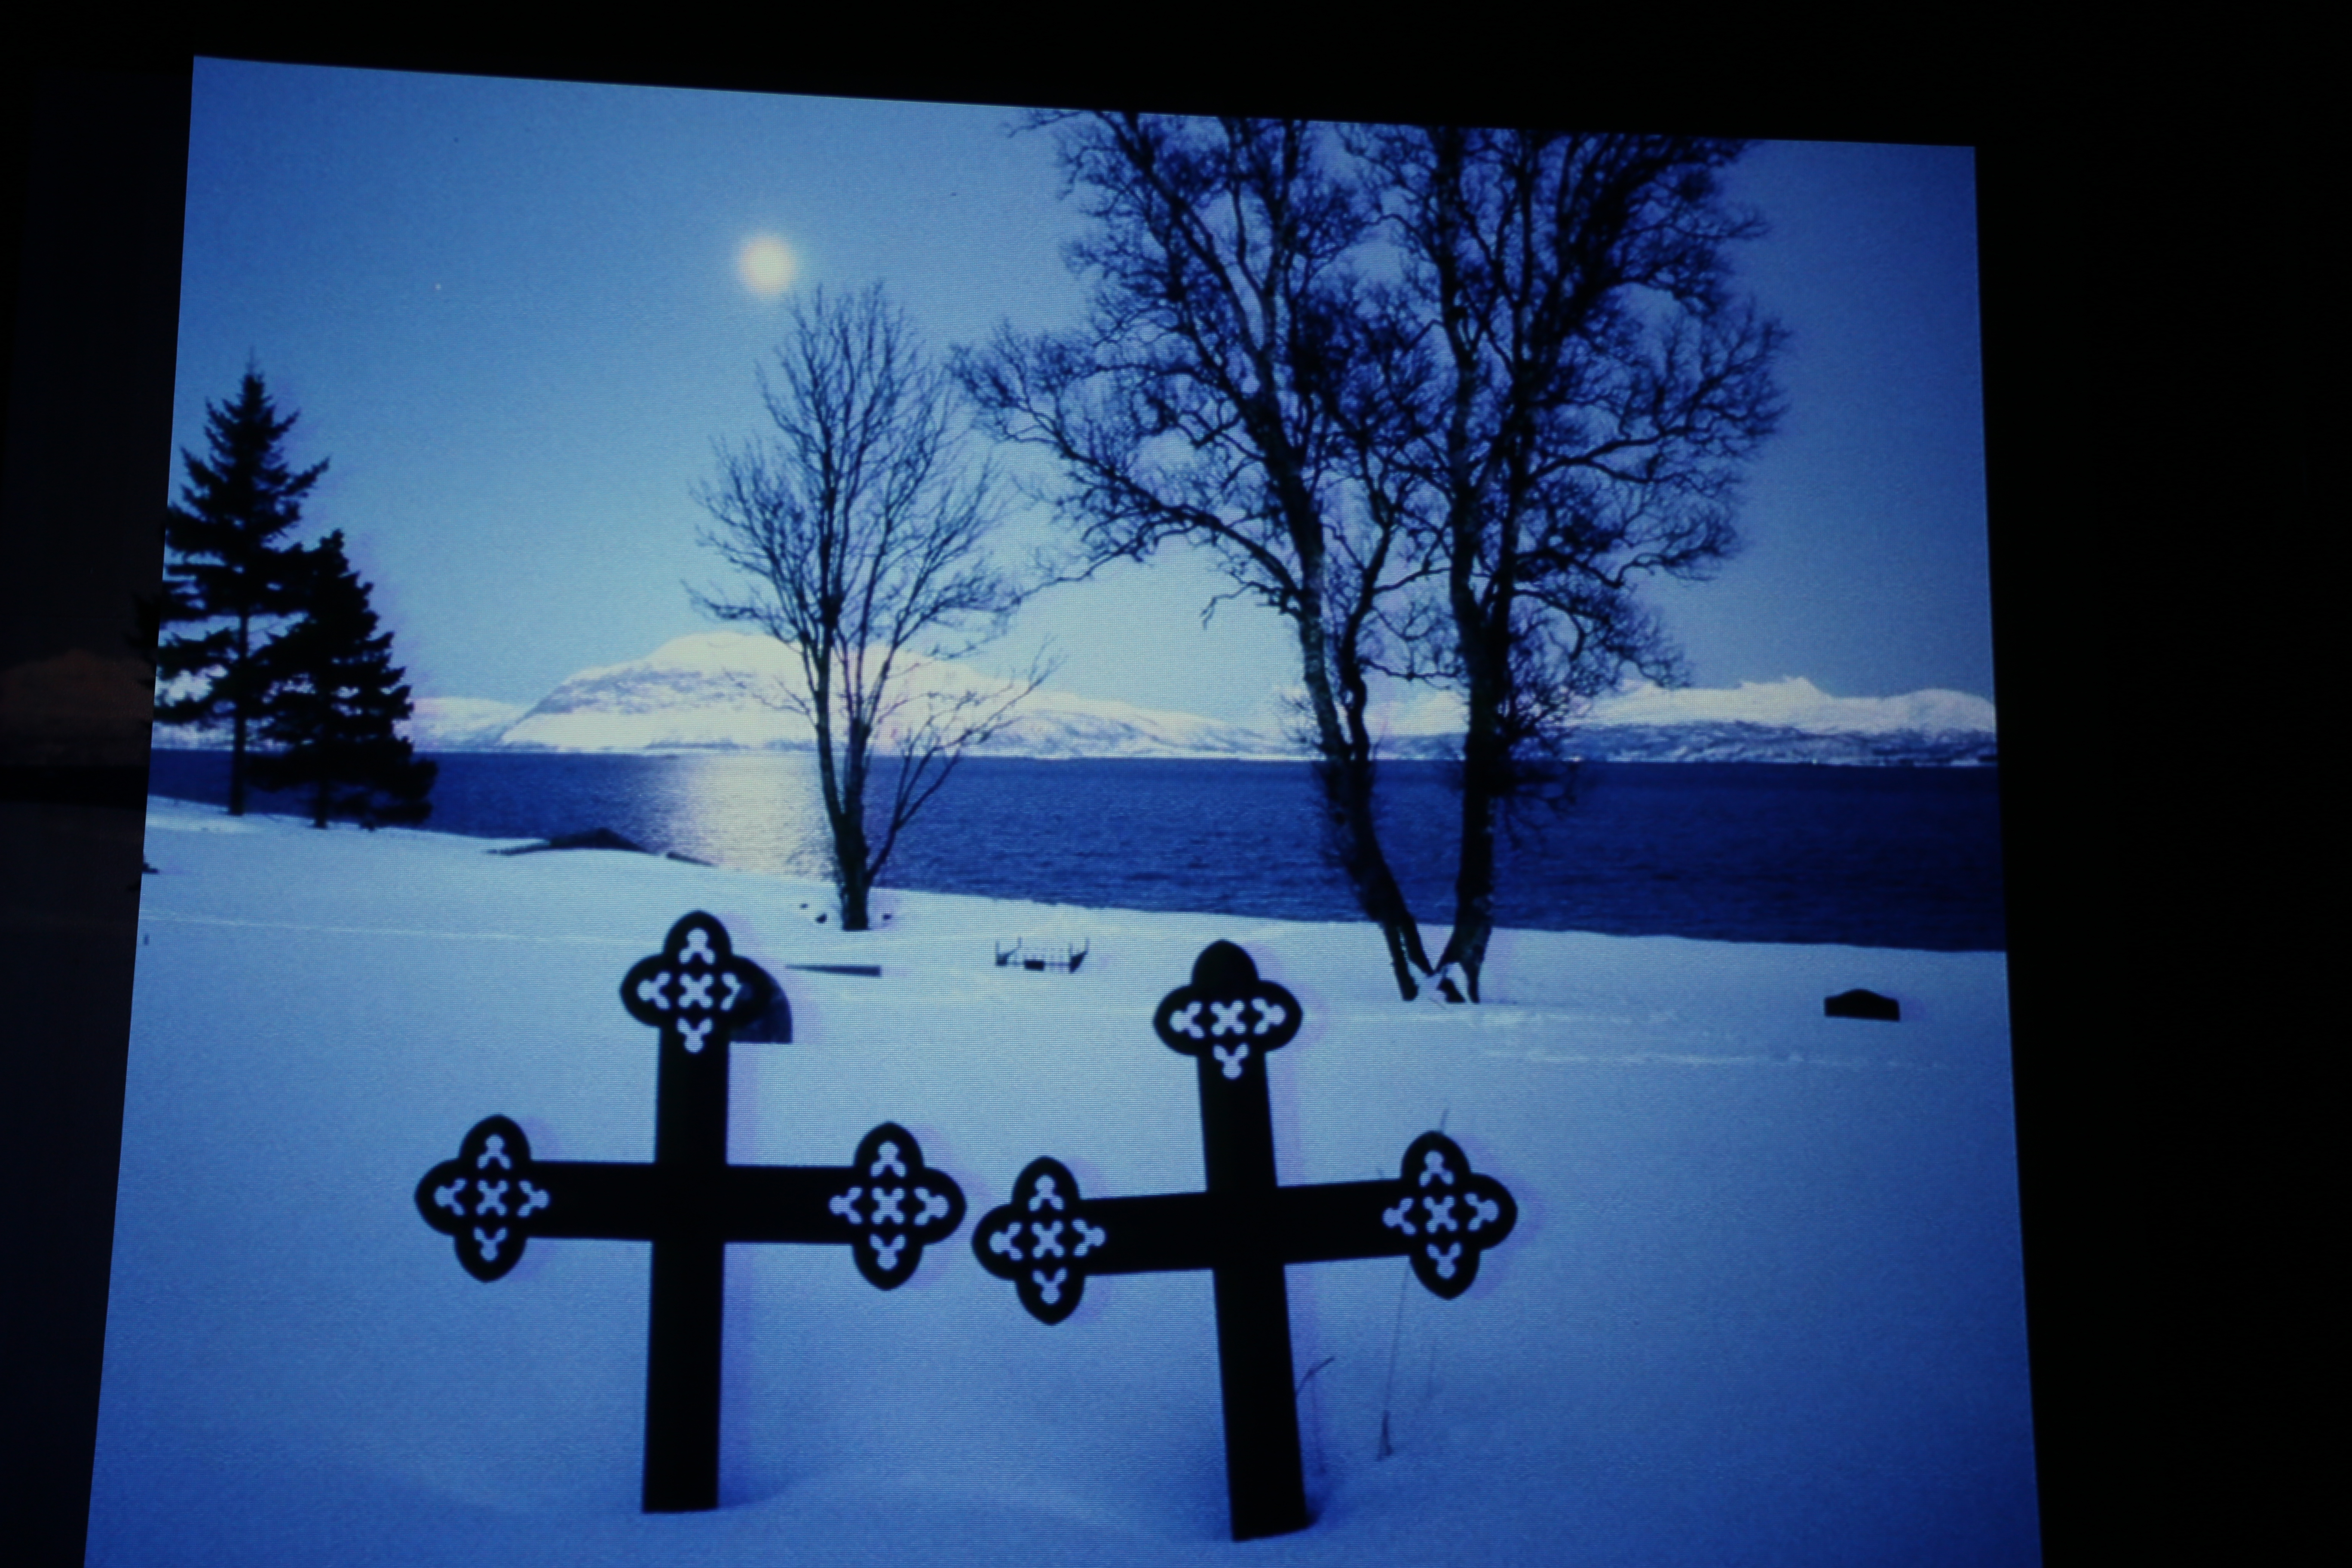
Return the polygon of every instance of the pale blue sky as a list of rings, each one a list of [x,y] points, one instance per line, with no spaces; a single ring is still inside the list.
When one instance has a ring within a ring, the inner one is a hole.
[[[230,395],[250,353],[281,404],[301,411],[290,457],[333,463],[307,506],[308,536],[341,527],[420,693],[532,701],[575,668],[639,658],[670,637],[704,628],[681,584],[715,582],[691,489],[710,470],[713,438],[751,436],[761,420],[753,368],[774,343],[782,309],[738,279],[737,249],[755,232],[780,235],[798,257],[797,289],[887,284],[940,352],[993,329],[1067,325],[1081,303],[1059,247],[1077,228],[1045,135],[1007,135],[1008,110],[198,61],[194,80],[174,444],[201,449],[205,402]],[[1783,374],[1791,413],[1753,472],[1742,523],[1749,548],[1712,584],[1657,593],[1699,685],[1805,676],[1836,695],[1871,696],[1942,686],[1992,697],[1970,153],[1962,149],[1777,142],[1759,148],[1731,173],[1735,194],[1763,210],[1774,233],[1739,254],[1741,274],[1795,335]],[[1087,694],[1238,720],[1297,676],[1281,625],[1263,611],[1228,605],[1204,633],[1198,614],[1218,580],[1180,557],[1047,595],[1024,612],[1007,658],[1049,636],[1066,661],[1055,684]],[[1015,521],[1013,543],[1045,526],[1034,515]]]

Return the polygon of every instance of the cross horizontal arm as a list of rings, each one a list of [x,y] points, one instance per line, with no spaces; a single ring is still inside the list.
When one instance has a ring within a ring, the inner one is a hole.
[[[1402,1195],[1401,1182],[1382,1180],[1278,1188],[1265,1230],[1271,1233],[1276,1258],[1286,1265],[1402,1255],[1411,1249],[1412,1240],[1381,1221],[1380,1215]]]
[[[971,1245],[986,1270],[1014,1284],[1025,1308],[1044,1321],[1058,1322],[1074,1311],[1087,1276],[1295,1264],[1392,1256],[1408,1256],[1423,1284],[1444,1299],[1460,1296],[1475,1279],[1480,1254],[1505,1239],[1516,1224],[1516,1204],[1500,1183],[1474,1172],[1453,1141],[1431,1131],[1409,1146],[1400,1178],[1289,1187],[1241,1195],[1199,1193],[1105,1198],[1085,1197],[1068,1169],[1049,1157],[1034,1161],[1015,1180],[1012,1202],[991,1210],[975,1227]]]
[[[891,1289],[909,1278],[926,1246],[950,1237],[964,1217],[965,1200],[953,1180],[926,1165],[914,1136],[892,1122],[866,1133],[850,1165],[840,1166],[749,1166],[545,1161],[533,1158],[522,1130],[509,1118],[492,1116],[467,1132],[457,1159],[436,1164],[419,1184],[415,1201],[427,1224],[456,1240],[460,1264],[479,1279],[497,1279],[513,1268],[530,1237],[613,1239],[653,1242],[833,1244],[850,1247],[862,1275],[880,1289]]]
[[[532,1237],[649,1241],[672,1237],[748,1243],[846,1244],[854,1240],[857,1226],[828,1202],[856,1184],[854,1167],[732,1166],[707,1172],[673,1171],[635,1163],[541,1161],[532,1167],[535,1178],[550,1195],[550,1203],[528,1222]]]
[[[1374,1181],[1281,1189],[1248,1199],[1232,1199],[1203,1193],[1085,1199],[1083,1217],[1103,1230],[1106,1240],[1087,1258],[1088,1274],[1111,1274],[1201,1269],[1244,1262],[1302,1263],[1400,1255],[1410,1249],[1411,1239],[1380,1222],[1381,1210],[1402,1194],[1395,1181]]]
[[[1408,1255],[1416,1247],[1417,1238],[1382,1219],[1407,1193],[1403,1184],[1394,1179],[1282,1188],[1260,1197],[1234,1200],[1201,1193],[1085,1199],[1082,1215],[1105,1232],[1105,1241],[1087,1254],[1087,1273],[1106,1274],[1192,1270],[1247,1262],[1309,1263]]]

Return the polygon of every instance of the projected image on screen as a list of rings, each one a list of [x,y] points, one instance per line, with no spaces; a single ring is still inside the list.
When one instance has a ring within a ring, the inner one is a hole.
[[[1018,110],[199,61],[195,74],[154,760],[89,1552],[100,1563],[1987,1563],[2038,1554],[2010,1061],[1969,150]]]

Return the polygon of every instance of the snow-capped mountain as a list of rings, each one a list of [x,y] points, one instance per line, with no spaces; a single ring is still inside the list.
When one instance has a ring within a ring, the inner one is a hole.
[[[499,748],[597,752],[701,748],[799,749],[814,745],[814,728],[796,706],[806,691],[792,650],[770,637],[715,631],[674,639],[643,659],[583,670],[563,682],[499,735]],[[1279,753],[1279,744],[1251,727],[1042,689],[1021,700],[1013,721],[982,750],[991,754],[1051,757],[1160,756],[1244,756]],[[900,716],[908,725],[964,701],[988,709],[1016,695],[1016,685],[948,661],[902,656],[893,681],[910,700]]]
[[[1827,695],[1804,678],[1791,677],[1774,683],[1746,682],[1730,689],[1669,689],[1643,681],[1597,704],[1592,724],[1606,727],[1648,727],[1707,723],[1739,723],[1793,730],[1812,734],[1967,733],[1992,734],[1996,729],[1994,705],[1983,699],[1953,690],[1930,689],[1888,698],[1837,698]]]
[[[1594,714],[1571,743],[1591,756],[1624,761],[1735,761],[1937,764],[1993,762],[1998,754],[1994,705],[1979,697],[1941,689],[1883,698],[1839,698],[1827,695],[1805,679],[1793,677],[1771,683],[1747,682],[1735,689],[1664,689],[1643,681],[1596,704]]]
[[[529,710],[524,705],[485,699],[459,698],[415,698],[413,715],[402,730],[417,750],[428,752],[490,749],[498,744],[499,737]]]
[[[793,651],[771,637],[716,630],[676,638],[642,658],[578,671],[530,708],[477,698],[418,698],[407,732],[421,751],[511,750],[599,752],[684,750],[804,750],[814,745],[813,727],[794,704],[804,689]],[[1833,698],[1801,677],[1728,689],[1667,689],[1641,682],[1599,702],[1570,740],[1570,751],[1592,760],[1942,763],[1991,762],[1997,753],[1994,707],[1979,697],[1935,689],[1886,698]],[[1045,688],[1020,700],[1012,721],[982,750],[985,754],[1055,758],[1105,757],[1287,758],[1303,754],[1277,719],[1238,724]],[[1390,701],[1374,718],[1390,756],[1438,759],[1454,754],[1463,726],[1458,697],[1429,691]],[[950,661],[902,656],[896,679],[909,700],[902,723],[962,701],[990,707],[1014,695],[1013,684]],[[157,727],[158,745],[223,746],[224,736]],[[1275,692],[1262,711],[1278,713],[1284,694]]]
[[[1886,698],[1841,698],[1829,695],[1801,677],[1772,682],[1746,682],[1730,689],[1667,689],[1642,680],[1596,702],[1568,743],[1574,753],[1595,760],[1640,761],[1785,762],[1861,764],[1943,764],[1992,762],[1997,756],[1996,712],[1991,702],[1966,693],[1935,689]],[[1402,757],[1452,756],[1463,726],[1461,702],[1453,693],[1436,692],[1392,705],[1382,716],[1389,751]]]
[[[495,749],[504,732],[529,710],[524,705],[482,698],[414,698],[412,718],[395,726],[421,752],[438,752]],[[164,750],[225,750],[231,744],[231,728],[225,721],[201,725],[153,725],[152,745]],[[182,695],[196,683],[182,680],[166,695]]]

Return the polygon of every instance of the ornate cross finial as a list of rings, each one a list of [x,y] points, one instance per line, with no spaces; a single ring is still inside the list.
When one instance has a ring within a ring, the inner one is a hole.
[[[965,1197],[952,1179],[925,1164],[921,1149],[913,1135],[896,1123],[886,1122],[866,1132],[853,1156],[848,1183],[827,1197],[827,1211],[853,1231],[852,1248],[856,1267],[869,1283],[891,1290],[913,1276],[927,1246],[948,1238],[960,1226],[965,1213]]]
[[[1214,1064],[1223,1081],[1239,1081],[1251,1062],[1293,1039],[1304,1018],[1298,1002],[1285,987],[1261,978],[1251,956],[1236,944],[1221,940],[1203,949],[1193,965],[1191,984],[1167,994],[1155,1011],[1152,1026],[1161,1041],[1178,1053],[1198,1058],[1206,1055]]]
[[[472,1277],[488,1283],[504,1276],[519,1262],[536,1219],[551,1206],[551,1194],[536,1170],[526,1136],[517,1123],[502,1115],[482,1120],[464,1136],[457,1158],[434,1166],[419,1184],[416,1198],[420,1212],[433,1228],[454,1237],[458,1262]]]
[[[718,1030],[729,1036],[763,1015],[780,994],[776,982],[756,964],[735,955],[725,926],[709,914],[695,910],[673,924],[660,953],[642,959],[626,973],[620,994],[628,1013],[640,1022],[662,1030],[665,1047],[675,1042],[690,1054],[701,1054]]]
[[[1407,1254],[1417,1279],[1434,1294],[1448,1300],[1463,1295],[1475,1280],[1482,1254],[1508,1237],[1516,1225],[1517,1206],[1508,1190],[1492,1178],[1474,1172],[1459,1146],[1442,1133],[1430,1131],[1420,1135],[1407,1149],[1391,1203],[1381,1206],[1381,1224],[1407,1240]]]
[[[1085,1205],[1076,1179],[1058,1160],[1042,1156],[1025,1167],[1015,1180],[1011,1202],[992,1211],[973,1236],[976,1257],[992,1276],[1013,1282],[1024,1308],[1047,1324],[1061,1322],[1077,1309],[1087,1275],[1100,1269],[1110,1233]]]

